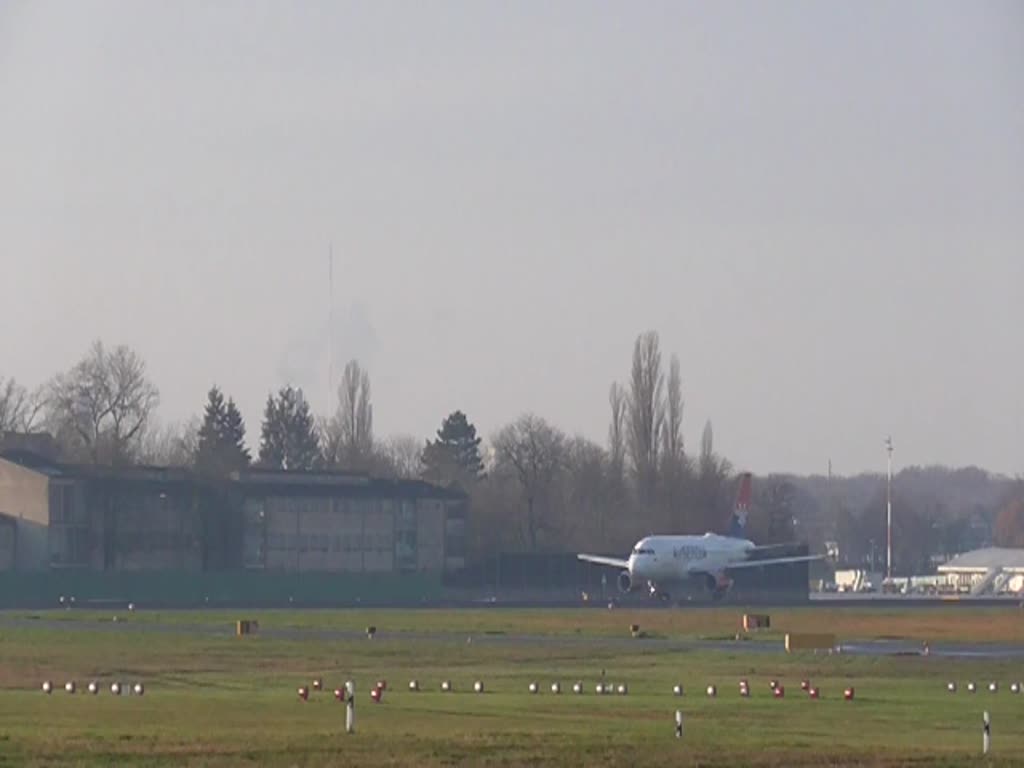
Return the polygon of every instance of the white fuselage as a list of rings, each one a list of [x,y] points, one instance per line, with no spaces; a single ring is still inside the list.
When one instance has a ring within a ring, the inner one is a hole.
[[[708,574],[718,577],[731,564],[745,561],[755,545],[749,540],[708,533],[700,536],[690,535],[651,536],[638,541],[628,559],[628,571],[633,584],[647,583],[662,584],[685,581],[698,574]]]

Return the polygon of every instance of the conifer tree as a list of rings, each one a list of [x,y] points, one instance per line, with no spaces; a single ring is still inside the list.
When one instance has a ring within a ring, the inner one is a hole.
[[[262,428],[259,460],[262,466],[279,469],[298,470],[308,470],[320,465],[321,454],[319,440],[313,416],[301,389],[288,386],[280,390],[276,398],[270,395],[265,406]]]
[[[196,467],[203,471],[222,476],[248,466],[251,460],[249,452],[245,445],[245,428],[244,421],[233,399],[225,400],[219,388],[215,386],[209,391],[202,424],[199,430],[195,461]]]
[[[469,422],[463,411],[455,411],[444,420],[436,440],[427,442],[423,455],[424,478],[445,485],[456,485],[464,487],[480,479],[483,475],[483,465],[479,448],[481,440],[477,435],[475,426]]]

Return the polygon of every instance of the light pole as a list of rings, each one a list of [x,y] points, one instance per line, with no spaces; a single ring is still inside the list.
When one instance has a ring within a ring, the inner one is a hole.
[[[893,443],[890,435],[885,442],[888,456],[887,469],[887,578],[892,579],[892,498],[891,494],[892,476],[892,463]]]

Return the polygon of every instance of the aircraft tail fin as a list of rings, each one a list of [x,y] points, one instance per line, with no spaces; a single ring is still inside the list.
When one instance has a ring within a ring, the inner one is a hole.
[[[752,474],[746,471],[740,477],[740,484],[733,512],[730,519],[728,535],[739,538],[745,535],[746,524],[752,497]]]

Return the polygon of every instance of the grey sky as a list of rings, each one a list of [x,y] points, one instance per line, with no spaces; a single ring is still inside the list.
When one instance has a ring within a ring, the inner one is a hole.
[[[713,419],[718,447],[738,465],[756,470],[824,471],[829,456],[840,473],[884,467],[883,437],[892,431],[899,463],[976,463],[997,471],[1022,472],[1024,273],[1024,5],[1019,2],[510,3],[18,2],[0,2],[0,255],[3,272],[0,372],[32,385],[76,361],[95,337],[142,352],[162,393],[161,419],[179,420],[199,411],[213,381],[238,399],[252,434],[268,390],[289,381],[304,386],[318,410],[326,409],[327,245],[334,241],[337,363],[357,355],[372,373],[377,432],[429,435],[451,409],[464,408],[485,435],[527,409],[604,442],[609,382],[627,377],[633,337],[654,328],[683,364],[686,442],[694,447],[705,418]]]

